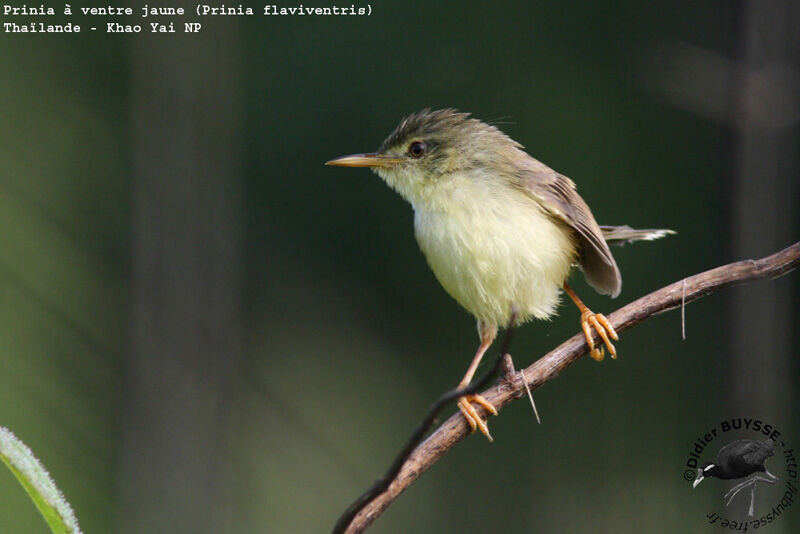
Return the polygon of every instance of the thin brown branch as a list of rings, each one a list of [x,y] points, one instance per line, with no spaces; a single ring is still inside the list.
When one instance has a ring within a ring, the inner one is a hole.
[[[608,317],[618,333],[628,329],[650,317],[685,305],[727,286],[763,279],[774,279],[787,273],[800,265],[800,241],[776,254],[757,260],[745,260],[720,267],[686,278],[647,295],[617,310]],[[455,444],[469,435],[469,428],[463,417],[458,412],[440,426],[430,437],[412,452],[386,491],[367,503],[355,517],[345,532],[358,533],[363,531],[376,520],[391,503],[423,473],[446,454]],[[588,348],[582,333],[574,336],[524,370],[529,389],[534,390],[553,378],[586,353]],[[497,385],[481,394],[499,410],[514,400],[526,395],[526,388],[521,373],[509,375]]]
[[[345,510],[334,527],[332,534],[341,534],[345,532],[355,516],[366,506],[377,497],[388,489],[390,485],[395,479],[407,460],[417,447],[434,424],[439,413],[450,403],[463,396],[476,393],[494,381],[501,366],[505,365],[504,372],[513,372],[513,364],[506,364],[504,357],[509,350],[516,318],[516,311],[512,311],[504,336],[500,353],[492,367],[485,375],[465,387],[453,389],[440,396],[433,404],[420,424],[410,437],[384,475],[380,478]]]

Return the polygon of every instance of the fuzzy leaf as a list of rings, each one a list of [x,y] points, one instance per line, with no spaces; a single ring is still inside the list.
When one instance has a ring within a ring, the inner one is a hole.
[[[57,487],[45,468],[28,447],[9,430],[4,427],[0,426],[0,458],[9,468],[23,486],[50,527],[53,533],[60,534],[81,534],[77,520],[71,507]]]

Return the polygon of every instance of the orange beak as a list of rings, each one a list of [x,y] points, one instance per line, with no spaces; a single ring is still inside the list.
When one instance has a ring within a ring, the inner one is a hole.
[[[401,163],[403,159],[376,153],[366,153],[362,154],[355,154],[340,157],[326,162],[325,165],[347,167],[391,167]]]

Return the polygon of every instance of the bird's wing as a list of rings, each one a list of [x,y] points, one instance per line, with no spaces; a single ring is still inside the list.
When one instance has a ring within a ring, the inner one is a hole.
[[[774,454],[774,446],[770,440],[763,441],[751,440],[737,440],[721,448],[716,458],[721,461],[727,458],[728,463],[732,466],[739,465],[743,467],[757,465],[761,465],[766,459]]]
[[[532,162],[522,173],[521,177],[523,186],[551,215],[565,223],[576,232],[580,242],[580,252],[579,263],[589,284],[601,293],[617,297],[621,288],[621,275],[600,228],[594,218],[589,207],[576,191],[575,184],[568,178],[555,172],[539,162],[531,158]]]
[[[756,442],[757,446],[743,455],[743,459],[750,465],[762,465],[766,459],[774,455],[774,443],[767,439],[766,441]]]
[[[735,456],[739,457],[743,455],[751,452],[757,448],[757,441],[743,439],[734,441],[722,447],[717,454],[717,458],[721,458],[727,455]]]

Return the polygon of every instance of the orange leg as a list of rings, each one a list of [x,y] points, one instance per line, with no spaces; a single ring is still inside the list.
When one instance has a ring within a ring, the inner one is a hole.
[[[605,316],[601,314],[595,314],[583,303],[565,281],[563,288],[566,293],[570,297],[581,312],[581,325],[590,350],[590,356],[597,361],[602,361],[604,357],[604,352],[603,347],[596,348],[591,330],[592,327],[600,337],[609,351],[612,358],[616,358],[616,350],[609,338],[618,340],[618,337],[613,327]]]
[[[474,394],[461,397],[458,401],[458,406],[474,433],[477,427],[490,441],[493,441],[486,424],[472,405],[471,402],[475,402],[483,407],[490,413],[494,415],[498,413],[494,406],[480,395]],[[457,387],[461,388],[466,387],[471,381],[484,354],[496,337],[497,331],[497,327],[487,327],[483,324],[479,324],[479,329],[481,337],[481,343],[464,377]]]

